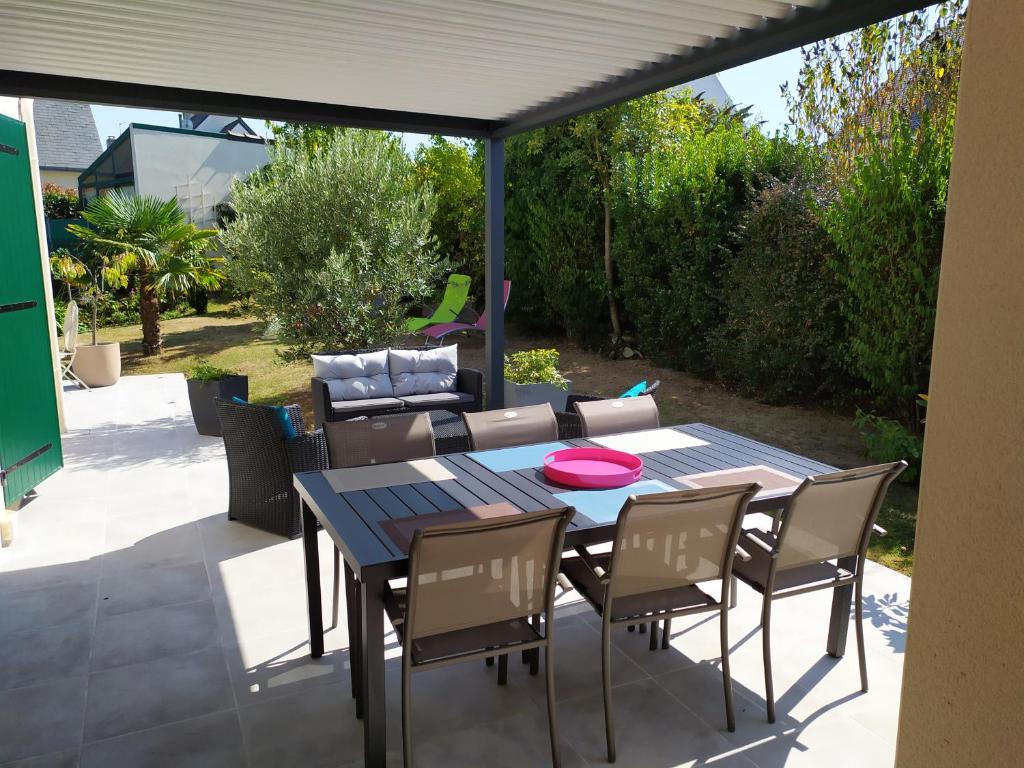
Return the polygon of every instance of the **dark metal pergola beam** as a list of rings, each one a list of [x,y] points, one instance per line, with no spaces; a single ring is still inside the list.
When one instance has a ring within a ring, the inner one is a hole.
[[[0,70],[0,95],[22,97],[78,101],[94,104],[221,114],[260,119],[331,124],[361,128],[478,138],[488,136],[498,123],[481,119],[351,106],[143,84],[8,70]]]

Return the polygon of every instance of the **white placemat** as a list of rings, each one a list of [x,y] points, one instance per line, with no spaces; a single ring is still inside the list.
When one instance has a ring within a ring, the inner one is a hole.
[[[406,462],[327,470],[321,472],[336,493],[384,487],[455,479],[455,476],[435,459],[424,459]]]
[[[690,435],[673,429],[656,429],[600,437],[588,438],[592,442],[611,449],[633,454],[666,450],[675,450],[707,445],[708,443]]]
[[[758,493],[758,497],[773,495],[785,492],[792,492],[804,479],[763,465],[752,465],[744,467],[720,470],[683,476],[673,478],[680,483],[693,488],[702,488],[756,482],[762,484],[762,490]]]

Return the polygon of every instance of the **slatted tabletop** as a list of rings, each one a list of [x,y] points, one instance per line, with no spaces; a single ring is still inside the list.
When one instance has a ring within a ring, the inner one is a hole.
[[[546,480],[541,470],[533,468],[495,473],[466,454],[450,454],[436,459],[455,479],[335,493],[318,472],[296,474],[295,486],[340,549],[357,575],[365,568],[387,568],[390,575],[402,575],[407,557],[380,524],[388,520],[489,504],[508,502],[525,512],[565,505],[553,495],[567,490]],[[836,468],[708,425],[696,423],[671,428],[707,442],[690,448],[643,453],[645,480],[656,480],[674,488],[686,488],[675,477],[760,464],[801,478],[832,471]],[[565,536],[568,546],[607,540],[612,524],[595,522],[578,512]],[[788,491],[757,499],[751,506],[751,512],[777,508]],[[562,441],[575,446],[594,445],[585,439]]]

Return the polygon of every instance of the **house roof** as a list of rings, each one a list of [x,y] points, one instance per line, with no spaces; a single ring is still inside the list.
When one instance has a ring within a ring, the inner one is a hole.
[[[113,6],[69,0],[8,4],[0,30],[0,94],[45,96],[69,94],[97,102],[282,119],[473,136],[505,136],[689,81],[928,5],[934,0],[502,0],[408,0],[293,3],[227,1],[177,0],[171,10],[163,0],[144,0]],[[192,35],[195,18],[202,18],[204,35]]]
[[[90,106],[81,102],[37,100],[33,107],[39,163],[41,169],[79,171],[88,167],[103,149]]]

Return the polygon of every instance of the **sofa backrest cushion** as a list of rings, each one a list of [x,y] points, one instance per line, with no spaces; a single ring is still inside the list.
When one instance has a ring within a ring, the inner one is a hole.
[[[395,397],[397,397],[455,391],[458,365],[457,352],[457,344],[424,351],[395,349],[389,351],[389,369]]]
[[[314,375],[325,380],[332,400],[352,400],[394,396],[389,369],[388,349],[359,354],[325,355],[313,355]]]

